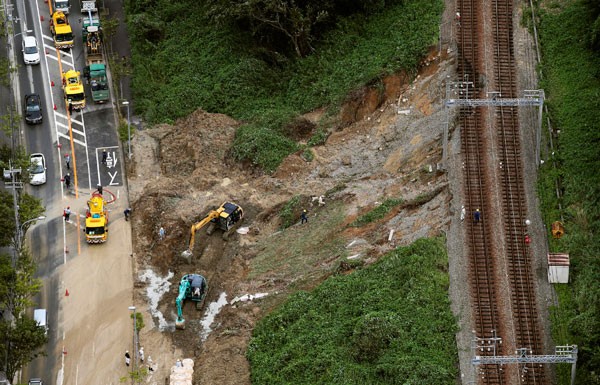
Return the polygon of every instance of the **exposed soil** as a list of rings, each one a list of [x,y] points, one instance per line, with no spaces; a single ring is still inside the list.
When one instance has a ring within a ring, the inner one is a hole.
[[[198,111],[172,125],[163,125],[137,133],[132,143],[134,158],[128,169],[129,192],[134,214],[132,220],[135,263],[135,303],[144,313],[146,325],[139,337],[147,355],[151,355],[156,365],[148,381],[152,384],[163,384],[177,358],[190,357],[195,359],[194,384],[250,384],[250,373],[245,354],[252,330],[257,321],[294,291],[314,287],[334,272],[349,268],[345,258],[358,259],[371,263],[393,248],[423,237],[446,234],[449,254],[450,298],[461,328],[457,335],[462,383],[475,381],[471,360],[472,318],[468,282],[468,261],[464,258],[465,240],[460,214],[462,202],[462,159],[458,133],[453,126],[452,111],[442,108],[446,81],[455,79],[453,53],[454,3],[448,0],[442,27],[442,56],[434,52],[425,60],[417,77],[401,73],[386,77],[379,86],[366,87],[351,94],[333,121],[320,110],[310,112],[285,128],[289,136],[299,141],[307,140],[322,119],[327,119],[332,131],[325,144],[312,148],[312,161],[306,161],[301,153],[291,154],[272,175],[265,175],[248,166],[235,163],[228,154],[238,122],[226,116]],[[196,244],[191,262],[179,257],[188,246],[190,226],[225,201],[234,201],[244,208],[247,234],[232,234],[227,242],[218,233],[209,236],[200,230],[196,236]],[[206,275],[210,289],[203,311],[197,312],[192,304],[185,305],[186,330],[174,330],[175,300],[181,275],[192,272]],[[527,184],[536,259],[535,263],[542,318],[547,315],[546,307],[555,300],[544,276],[543,224],[537,213],[533,177]],[[531,38],[516,22],[515,35],[521,89],[536,89],[535,70]],[[359,228],[346,225],[390,197],[404,202],[381,220]],[[300,210],[296,214],[298,223],[282,232],[279,214],[284,204],[295,196],[309,212],[309,223],[300,225]],[[153,286],[140,274],[148,269],[171,283],[151,315],[150,308]],[[525,167],[531,175],[535,174],[533,130],[524,130]],[[442,159],[443,131],[447,123],[450,131],[446,159]],[[202,321],[209,310],[216,315],[208,331]],[[165,240],[159,240],[158,230],[162,226],[166,231]],[[248,294],[260,297],[245,301],[235,299]],[[213,307],[225,299],[227,303],[217,311]],[[522,127],[532,127],[526,116]],[[447,173],[437,170],[442,161]]]
[[[150,313],[145,314],[146,326],[141,335],[141,344],[158,364],[151,381],[160,384],[177,357],[192,357],[196,361],[194,383],[250,384],[249,368],[245,353],[253,326],[270,309],[295,290],[313,287],[337,269],[346,257],[359,258],[369,263],[398,245],[409,244],[419,237],[440,235],[447,228],[450,198],[445,174],[436,171],[442,155],[441,144],[445,115],[442,105],[445,78],[452,73],[452,60],[438,57],[435,51],[425,63],[415,80],[402,73],[383,79],[383,88],[367,87],[351,96],[334,122],[334,128],[325,144],[312,148],[313,160],[308,162],[299,153],[290,155],[272,175],[265,175],[247,166],[235,163],[228,154],[238,122],[226,116],[198,111],[172,125],[163,125],[137,133],[133,141],[134,161],[129,170],[129,186],[133,212],[134,250],[137,270],[152,269],[161,277],[173,272],[170,288],[157,306],[169,325],[161,330],[156,319],[150,322]],[[220,309],[205,340],[200,320],[205,313],[194,310],[192,304],[185,305],[186,330],[174,330],[175,302],[180,276],[193,272],[205,275],[210,287],[205,310],[225,292],[229,303]],[[190,226],[225,201],[236,202],[245,209],[244,225],[250,229],[246,235],[233,234],[226,243],[217,233],[210,236],[198,231],[191,264],[179,256],[188,246]],[[295,225],[280,234],[279,209],[296,195],[309,211],[309,223]],[[346,224],[390,197],[405,201],[381,221],[359,228],[346,228]],[[305,116],[288,129],[300,140],[308,138],[324,114],[319,110]],[[147,306],[147,285],[138,278],[135,297],[140,307]],[[231,304],[233,297],[268,292],[263,299]],[[165,240],[159,241],[158,230],[162,226],[166,231]],[[297,252],[298,238],[303,244]],[[317,202],[321,195],[325,204]]]

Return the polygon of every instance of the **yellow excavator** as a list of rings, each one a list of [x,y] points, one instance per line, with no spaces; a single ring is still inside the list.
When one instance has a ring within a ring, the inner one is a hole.
[[[205,218],[191,226],[191,235],[188,249],[182,253],[182,257],[189,259],[192,254],[195,242],[195,235],[197,231],[208,225],[207,234],[211,235],[216,228],[223,230],[223,239],[227,239],[230,231],[236,228],[240,225],[243,218],[243,209],[237,204],[230,202],[224,202],[219,208],[210,211]]]

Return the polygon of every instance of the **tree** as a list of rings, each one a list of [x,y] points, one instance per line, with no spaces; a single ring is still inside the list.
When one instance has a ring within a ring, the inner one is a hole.
[[[9,284],[13,280],[14,270],[12,266],[11,257],[6,254],[0,254],[0,309],[6,309],[8,305],[7,300],[10,287]]]
[[[40,350],[47,342],[47,337],[45,329],[39,326],[36,321],[23,314],[23,315],[17,318],[14,323],[4,320],[0,320],[0,335],[5,336],[0,343],[0,351],[6,355],[6,358],[4,370],[7,377],[11,382],[18,370],[37,357],[46,354]]]
[[[19,204],[19,214],[20,222],[24,223],[29,220],[40,217],[45,213],[45,209],[42,204],[41,199],[35,197],[26,193],[21,193],[19,199],[18,206]],[[27,230],[34,222],[30,222],[23,227],[23,234],[25,234]]]
[[[6,247],[14,244],[15,234],[17,230],[15,224],[14,205],[12,192],[4,191],[0,191],[0,247]],[[19,216],[21,223],[40,216],[45,213],[45,208],[41,205],[41,200],[26,193],[21,193],[18,199],[19,212]],[[27,227],[22,230],[26,231]]]
[[[0,193],[0,247],[6,247],[11,245],[15,234],[15,222],[13,198],[12,194],[6,190],[2,190]]]
[[[7,304],[7,308],[14,318],[18,318],[28,308],[34,305],[32,299],[36,294],[40,292],[42,285],[41,280],[34,277],[37,267],[28,249],[23,248],[19,254],[13,274],[9,276],[10,280],[6,282],[9,288],[5,303]]]
[[[332,0],[318,1],[270,0],[212,0],[210,15],[213,20],[219,22],[233,22],[249,30],[258,41],[272,45],[277,45],[282,38],[287,40],[298,57],[304,57],[314,50],[311,44],[315,38],[319,25],[329,21],[334,4]]]

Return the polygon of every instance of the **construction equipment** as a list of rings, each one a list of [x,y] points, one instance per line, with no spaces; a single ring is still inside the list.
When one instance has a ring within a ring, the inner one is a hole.
[[[84,76],[90,85],[91,89],[92,100],[96,103],[104,103],[108,101],[110,94],[108,86],[106,66],[102,47],[103,43],[101,30],[96,26],[89,26],[87,29],[87,34],[85,42],[86,48],[84,52],[85,54],[86,67],[84,69]]]
[[[98,8],[95,0],[81,0],[81,12],[83,17],[82,24],[82,38],[84,45],[86,42],[88,33],[90,27],[94,27],[101,31],[100,20],[98,12]]]
[[[63,73],[63,87],[64,97],[68,108],[69,103],[74,110],[80,110],[84,108],[86,104],[84,87],[80,77],[80,71],[70,70]]]
[[[208,290],[206,279],[202,275],[196,274],[185,274],[182,278],[180,282],[178,296],[176,300],[177,312],[176,329],[185,329],[185,321],[183,317],[183,306],[185,300],[191,300],[195,302],[197,310],[201,310]]]
[[[50,22],[50,29],[54,39],[55,47],[59,49],[65,49],[73,47],[74,43],[73,38],[73,33],[67,17],[64,12],[60,11],[55,11],[52,15]]]
[[[91,199],[87,201],[88,208],[86,214],[85,230],[86,240],[88,244],[103,243],[107,240],[108,230],[108,217],[103,196],[97,191],[92,194]]]
[[[69,14],[70,8],[70,1],[68,0],[53,0],[53,9],[56,11],[60,11],[66,14]]]
[[[243,209],[237,204],[230,202],[224,202],[219,208],[210,211],[205,218],[191,226],[191,235],[188,249],[182,253],[182,257],[187,258],[191,257],[195,242],[195,235],[197,231],[208,225],[207,232],[208,236],[212,234],[215,228],[218,228],[224,231],[223,239],[227,240],[230,231],[240,225],[243,218]]]

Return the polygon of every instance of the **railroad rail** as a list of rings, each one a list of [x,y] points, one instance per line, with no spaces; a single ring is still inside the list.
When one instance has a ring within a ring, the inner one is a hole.
[[[457,0],[457,33],[459,89],[457,99],[451,102],[458,107],[458,122],[461,134],[461,151],[464,157],[464,189],[466,208],[472,214],[477,208],[481,210],[483,222],[476,222],[472,217],[466,223],[471,292],[474,309],[475,331],[478,338],[491,340],[505,333],[507,327],[513,328],[516,347],[529,349],[533,354],[541,355],[543,349],[538,321],[533,277],[526,233],[527,210],[525,196],[518,116],[516,67],[513,47],[512,0],[493,0],[486,2],[475,0]],[[501,189],[501,211],[504,235],[503,256],[490,245],[499,230],[491,228],[491,219],[496,215],[489,200],[492,190]],[[478,367],[479,383],[490,385],[516,383],[500,365],[485,364]],[[519,368],[519,384],[546,384],[545,369],[538,364],[524,363]],[[497,269],[506,264],[510,289],[510,309],[500,309],[498,303]],[[485,66],[482,60],[484,41],[483,33],[491,29],[493,45],[493,57],[492,74],[485,73]],[[498,180],[490,180],[487,170],[498,165],[488,165],[488,153],[496,149],[501,167]],[[487,357],[505,354],[500,344],[494,349],[478,349],[478,357]],[[487,124],[494,124],[497,144],[487,143],[488,139],[483,132]],[[493,98],[493,102],[472,103],[466,101],[481,100],[485,91],[493,91],[500,99]],[[492,14],[491,23],[484,31],[484,14]],[[493,122],[485,120],[485,115],[493,107],[495,112]],[[512,319],[511,325],[504,325],[504,319]],[[489,84],[482,84],[481,78],[488,78]],[[501,310],[512,314],[500,314]],[[482,9],[489,4],[491,9]]]

